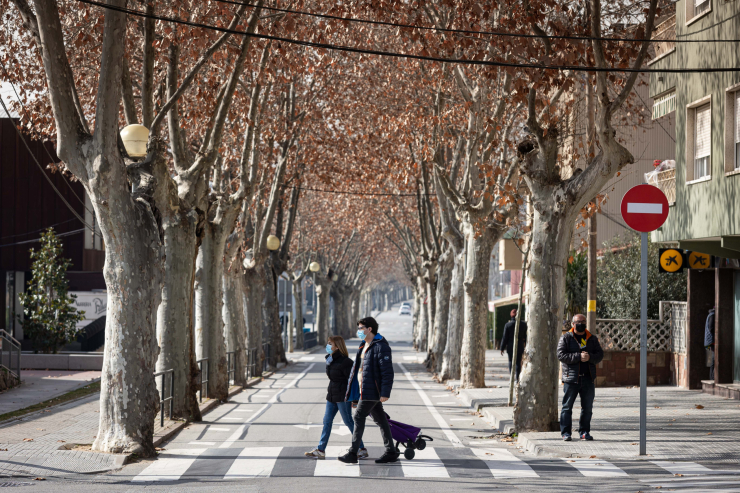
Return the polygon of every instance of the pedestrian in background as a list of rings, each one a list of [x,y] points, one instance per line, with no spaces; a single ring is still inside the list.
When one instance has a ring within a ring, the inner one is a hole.
[[[326,348],[327,353],[326,360],[326,373],[330,380],[327,392],[325,414],[323,420],[323,428],[318,446],[303,455],[319,459],[325,459],[325,452],[332,428],[332,423],[338,411],[343,421],[350,431],[354,432],[354,422],[352,416],[352,402],[345,402],[345,397],[353,366],[353,360],[348,357],[348,352],[344,339],[340,336],[329,336]],[[364,459],[368,457],[368,452],[361,440],[357,456]]]
[[[511,320],[505,324],[500,348],[502,357],[505,351],[508,353],[509,373],[511,373],[512,367],[514,344],[514,335],[516,323],[517,308],[510,311]],[[522,358],[527,338],[527,325],[525,321],[520,320],[519,325],[519,329],[517,349],[516,370],[516,380],[518,380],[521,369]]]
[[[358,457],[358,451],[362,441],[367,416],[371,416],[379,427],[386,451],[380,458],[375,460],[376,463],[385,463],[398,461],[399,453],[394,445],[389,423],[382,404],[389,399],[393,383],[394,374],[391,349],[386,339],[378,333],[378,323],[373,317],[367,317],[358,322],[358,338],[363,339],[359,347],[352,373],[347,400],[353,400],[350,394],[359,389],[359,399],[354,416],[355,427],[352,440],[352,446],[346,455],[338,457],[339,461],[346,463],[357,463]]]
[[[715,320],[715,307],[713,307],[708,314],[705,325],[705,333],[704,342],[706,353],[707,365],[710,369],[710,380],[714,380],[715,361],[714,354],[714,342]]]
[[[604,354],[597,337],[586,330],[586,317],[582,314],[576,314],[572,320],[572,329],[561,336],[557,349],[558,360],[561,362],[563,387],[564,393],[560,418],[561,437],[566,441],[572,441],[572,410],[576,397],[580,395],[581,411],[579,425],[580,440],[594,440],[590,434],[590,425],[595,394],[596,364],[600,363]]]

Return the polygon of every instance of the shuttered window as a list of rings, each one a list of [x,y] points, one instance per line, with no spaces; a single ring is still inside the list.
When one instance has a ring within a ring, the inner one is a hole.
[[[694,155],[694,179],[699,179],[709,175],[709,165],[711,149],[711,109],[709,104],[696,108],[695,113],[695,132]]]
[[[734,104],[734,136],[735,154],[735,158],[734,169],[740,169],[740,91],[736,91],[734,94],[735,101]]]
[[[710,4],[710,0],[694,0],[694,16],[698,15],[704,12],[709,9]]]

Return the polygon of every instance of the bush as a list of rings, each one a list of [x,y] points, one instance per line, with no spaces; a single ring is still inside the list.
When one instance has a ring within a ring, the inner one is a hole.
[[[566,273],[565,308],[565,320],[570,321],[575,314],[585,314],[587,302],[587,285],[588,265],[587,254],[584,252],[580,253],[572,252],[568,262]]]
[[[33,260],[33,277],[29,284],[27,292],[19,295],[24,317],[20,322],[23,326],[24,337],[31,339],[35,352],[56,353],[58,349],[76,338],[83,329],[76,329],[76,323],[84,319],[83,312],[78,312],[72,305],[77,296],[68,295],[68,286],[66,276],[67,269],[71,263],[68,259],[61,258],[62,245],[51,227],[41,237],[42,248],[38,251],[30,250],[31,259]]]
[[[641,256],[639,235],[632,233],[604,245],[605,252],[597,267],[597,291],[598,295],[597,314],[599,318],[620,319],[640,319],[640,268]],[[648,319],[655,319],[659,318],[659,301],[687,301],[687,275],[685,271],[679,274],[663,273],[659,271],[659,251],[660,245],[648,242]]]

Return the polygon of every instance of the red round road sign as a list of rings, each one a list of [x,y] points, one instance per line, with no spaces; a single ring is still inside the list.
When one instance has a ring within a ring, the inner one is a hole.
[[[669,208],[667,199],[664,193],[658,188],[652,185],[643,184],[634,187],[627,191],[622,200],[621,205],[621,213],[623,218],[628,226],[633,229],[640,232],[650,232],[655,230],[662,226],[668,215]]]

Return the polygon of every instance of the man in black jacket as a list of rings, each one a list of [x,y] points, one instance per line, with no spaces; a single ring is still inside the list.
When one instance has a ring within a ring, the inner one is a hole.
[[[708,357],[710,360],[710,374],[709,379],[714,381],[714,342],[715,320],[715,306],[709,312],[705,325],[705,334],[704,341],[705,349],[709,352]]]
[[[384,454],[374,462],[379,463],[395,462],[399,455],[394,445],[390,427],[382,403],[389,399],[393,383],[394,376],[391,349],[387,341],[379,334],[377,321],[371,316],[358,321],[358,336],[364,341],[360,344],[352,371],[347,392],[347,400],[353,400],[354,396],[350,398],[352,392],[354,380],[358,379],[359,389],[359,401],[354,416],[354,429],[351,448],[345,455],[338,457],[339,461],[346,463],[358,463],[357,453],[360,447],[365,426],[365,422],[368,415],[379,425],[385,448]]]
[[[512,367],[514,344],[514,335],[516,322],[517,308],[510,311],[511,320],[505,324],[500,348],[502,356],[505,350],[508,354],[509,372],[510,374]],[[516,370],[516,379],[518,379],[521,369],[522,358],[527,338],[527,325],[525,321],[520,320],[519,329],[517,349]]]
[[[562,369],[562,381],[564,385],[564,394],[560,419],[561,437],[566,441],[571,441],[572,427],[572,410],[576,397],[580,395],[581,411],[579,423],[579,434],[581,440],[593,440],[590,434],[590,424],[595,393],[596,364],[600,363],[603,358],[603,351],[596,336],[586,330],[586,317],[580,313],[573,317],[571,330],[562,335],[557,348],[557,353]]]

